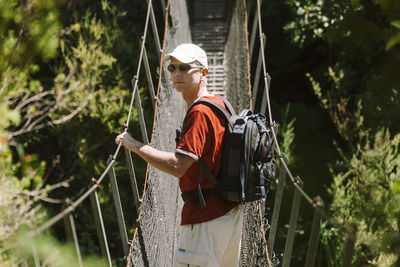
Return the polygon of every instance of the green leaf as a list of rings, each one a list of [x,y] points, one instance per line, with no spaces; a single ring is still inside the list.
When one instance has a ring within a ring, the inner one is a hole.
[[[394,191],[395,191],[399,193],[400,193],[400,181],[398,181],[394,183],[393,187]]]
[[[399,29],[400,29],[400,20],[394,20],[396,21],[392,21],[391,24],[393,26]]]
[[[24,149],[22,145],[20,144],[19,143],[16,147],[16,151],[17,151],[19,157],[22,158],[24,155]]]
[[[395,45],[399,43],[400,43],[400,32],[395,35],[389,38],[389,39],[386,44],[385,50],[387,51],[389,50]]]

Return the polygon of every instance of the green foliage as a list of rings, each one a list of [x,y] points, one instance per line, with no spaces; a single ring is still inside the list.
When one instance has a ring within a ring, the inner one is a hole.
[[[26,226],[33,228],[37,226],[45,214],[40,205],[37,205],[37,201],[47,195],[47,190],[40,190],[42,183],[43,174],[46,166],[44,162],[40,161],[33,155],[25,154],[23,148],[19,147],[20,154],[19,161],[13,161],[10,149],[5,145],[0,150],[0,184],[2,185],[0,197],[0,251],[4,249],[8,249],[8,245],[15,236],[16,231],[22,226]],[[12,266],[9,261],[18,260],[12,258],[11,254],[1,252],[0,265],[5,266]]]
[[[321,225],[321,249],[324,253],[326,256],[326,262],[328,267],[331,267],[340,266],[341,256],[337,248],[342,245],[340,244],[344,241],[343,240],[339,240],[338,236],[340,235],[338,229],[333,227],[330,227],[326,221],[324,221]]]
[[[37,70],[37,66],[33,64],[34,57],[39,57],[47,60],[55,55],[58,38],[56,34],[59,27],[53,1],[39,1],[19,3],[18,1],[1,1],[0,2],[0,53],[0,114],[1,118],[0,127],[0,182],[1,186],[0,203],[0,249],[3,250],[10,240],[15,237],[16,230],[24,224],[34,228],[45,214],[36,203],[39,198],[45,197],[47,192],[39,190],[42,184],[42,179],[46,166],[45,162],[39,160],[36,156],[26,153],[21,145],[16,146],[17,160],[13,160],[12,153],[9,147],[9,127],[20,124],[21,118],[20,113],[11,107],[13,97],[20,93],[19,88],[29,87],[34,91],[38,89],[38,84],[33,81],[29,81],[30,74]],[[12,266],[13,259],[10,254],[1,252],[0,265]]]
[[[71,243],[62,244],[52,237],[43,235],[32,237],[27,233],[23,231],[20,231],[10,245],[10,247],[18,247],[18,249],[13,251],[14,258],[26,263],[30,266],[34,264],[35,257],[43,266],[60,267],[79,266],[79,264],[74,245]],[[100,259],[92,256],[93,257],[86,257],[82,260],[83,266],[104,266],[104,262]],[[13,262],[8,262],[9,266],[20,266]]]
[[[10,108],[10,97],[16,96],[21,94],[20,88],[24,88],[28,87],[35,92],[39,85],[34,81],[30,81],[30,75],[38,70],[38,66],[34,64],[35,59],[48,60],[56,55],[58,44],[58,38],[57,33],[60,29],[60,25],[58,21],[58,14],[55,1],[29,1],[1,0],[0,3],[0,101],[0,115],[2,119],[0,123],[0,135],[12,124],[13,125],[20,123],[20,113]]]
[[[302,47],[303,47],[308,38],[322,38],[329,27],[330,27],[339,20],[341,20],[341,13],[345,12],[348,7],[344,2],[325,1],[321,0],[316,1],[306,0],[302,1],[290,0],[286,1],[288,5],[292,6],[295,13],[295,19],[284,26],[284,30],[289,31],[291,34],[292,41]]]
[[[400,204],[400,195],[397,187],[400,182],[400,155],[399,151],[400,135],[396,135],[392,138],[387,130],[382,129],[376,133],[373,140],[369,140],[369,136],[365,135],[358,143],[357,150],[348,161],[348,171],[335,174],[334,181],[331,191],[334,196],[332,207],[336,219],[342,224],[346,225],[352,223],[358,228],[356,243],[356,257],[354,261],[355,266],[368,262],[376,266],[391,266],[397,259],[398,255],[391,243],[390,237],[399,232]]]
[[[392,47],[399,43],[400,43],[400,32],[399,32],[390,37],[391,38],[387,41],[386,48],[385,46],[386,51],[390,50]],[[396,21],[392,21],[391,25],[395,27],[400,30],[400,20],[394,20]]]
[[[295,140],[294,125],[296,119],[294,118],[289,121],[288,122],[289,115],[290,105],[287,105],[286,110],[284,115],[284,119],[281,123],[281,128],[279,133],[283,140],[283,141],[280,142],[281,150],[286,156],[289,165],[293,163],[294,161],[293,154],[294,138]]]
[[[315,94],[318,98],[322,106],[329,114],[330,118],[340,135],[347,143],[351,148],[354,144],[354,138],[356,138],[363,123],[363,118],[361,115],[362,106],[361,105],[361,100],[358,101],[357,109],[355,114],[349,106],[350,97],[343,96],[341,83],[344,77],[344,73],[341,69],[337,75],[330,66],[329,69],[329,75],[335,87],[335,90],[326,91],[322,91],[320,83],[316,82],[312,76],[308,73],[306,74],[310,81]]]
[[[117,8],[106,1],[98,2],[92,5],[102,5],[98,13],[92,13],[96,8],[81,9],[82,14],[69,15],[70,25],[61,30],[59,18],[62,14],[60,7],[55,1],[4,1],[0,0],[0,87],[0,176],[2,187],[0,191],[1,203],[0,242],[1,258],[0,265],[12,265],[19,257],[3,246],[15,237],[15,231],[23,225],[33,228],[37,226],[46,213],[39,201],[45,200],[63,202],[66,197],[76,197],[90,182],[91,178],[105,170],[102,163],[110,152],[105,143],[115,146],[114,139],[126,117],[130,95],[132,64],[138,56],[134,54],[139,43],[139,38],[134,45],[131,39],[136,37],[127,31],[139,31],[138,26],[131,27],[132,23],[125,17],[127,13],[124,8]],[[94,229],[91,213],[83,204],[76,212],[78,229],[84,229],[80,241],[84,253],[92,254],[96,245],[93,236]],[[116,229],[111,224],[115,223],[110,201],[106,201],[103,208],[108,211],[103,218],[109,229]],[[50,184],[65,185],[64,180],[73,177],[77,178],[71,184],[71,190],[55,190]],[[133,109],[131,125],[133,129],[137,129],[137,111]],[[112,231],[110,245],[115,255],[118,248],[113,239],[117,234]],[[126,219],[129,225],[133,225],[135,213],[130,211]],[[137,167],[137,176],[145,172],[145,164],[141,163]],[[58,266],[63,266],[69,262],[73,254],[68,254]],[[130,200],[125,196],[128,192],[121,191],[124,204]],[[53,206],[47,209],[49,216],[58,208]],[[109,199],[110,195],[105,184],[105,198]],[[58,245],[53,241],[48,241],[55,250]],[[127,179],[121,182],[123,188],[131,188],[125,185]],[[141,13],[138,17],[139,25],[143,22]],[[146,93],[141,84],[140,93]],[[56,232],[56,236],[62,238],[63,234]],[[143,102],[145,109],[150,103]],[[149,59],[154,59],[154,55],[149,54]],[[150,117],[151,112],[147,111],[145,115]],[[60,246],[58,253],[64,253]],[[39,257],[44,260],[48,254]],[[116,66],[117,58],[121,63]]]
[[[400,66],[399,26],[400,2],[395,0],[368,1],[290,0],[285,2],[290,8],[292,19],[285,24],[284,29],[290,36],[293,45],[304,53],[306,73],[312,89],[320,105],[326,112],[337,133],[331,135],[340,157],[330,162],[333,184],[329,191],[333,199],[331,209],[336,219],[347,228],[352,225],[357,226],[356,245],[356,253],[353,259],[353,266],[387,266],[399,264],[398,253],[399,196],[397,188],[399,181],[398,167],[400,156],[398,150],[400,123],[398,112],[400,81],[398,73]],[[345,235],[331,226],[323,225],[322,234],[322,250],[328,266],[340,266],[344,251]],[[314,59],[321,54],[325,56]]]
[[[396,43],[398,31],[396,20],[400,13],[397,1],[382,1],[378,3],[358,1],[288,1],[296,10],[303,9],[308,11],[304,14],[297,14],[295,19],[286,26],[286,30],[293,36],[293,40],[299,45],[303,46],[315,44],[317,40],[321,41],[328,54],[320,64],[320,68],[312,71],[311,76],[318,75],[323,81],[323,94],[329,94],[331,98],[336,98],[345,101],[340,104],[345,105],[348,112],[355,112],[357,108],[357,102],[361,99],[364,105],[363,114],[367,119],[366,127],[388,126],[392,132],[398,131],[399,122],[396,118],[400,80],[397,73],[400,66],[399,54],[400,48]],[[307,19],[307,16],[316,16],[315,20]],[[334,76],[338,77],[328,82],[327,78]],[[313,34],[314,31],[320,32],[320,35]],[[328,20],[326,25],[321,22]]]
[[[0,104],[0,117],[2,117],[2,119],[0,122],[0,134],[4,134],[4,129],[7,129],[10,125],[14,124],[14,125],[19,123],[20,119],[20,117],[19,113],[14,111],[10,109],[6,102],[5,101]],[[4,145],[5,141],[2,141],[3,145]]]
[[[29,42],[21,37],[18,41],[22,47],[26,45],[31,57],[25,56],[23,51],[14,51],[17,56],[13,59],[3,58],[1,68],[0,87],[0,96],[2,100],[1,113],[8,113],[2,124],[2,128],[8,128],[12,122],[19,126],[11,131],[10,135],[15,136],[43,128],[47,126],[61,124],[75,117],[78,113],[87,112],[91,109],[93,110],[100,95],[104,95],[104,89],[101,85],[103,73],[109,71],[116,59],[104,52],[100,40],[104,33],[104,25],[94,17],[82,27],[76,23],[66,30],[61,31],[61,43],[57,34],[46,27],[47,23],[33,16],[29,23],[43,25],[42,31],[47,31],[44,35],[38,34],[37,38],[44,38],[40,41],[31,36],[26,37]],[[52,87],[44,86],[41,80],[33,78],[41,68],[33,63],[34,57],[31,55],[41,56],[42,60],[47,60],[57,46],[53,48],[52,44],[54,37],[61,45],[61,49],[65,62],[57,67],[57,72],[53,79]],[[51,14],[53,6],[37,1],[38,6],[29,7],[35,10],[45,8],[49,9],[47,13],[49,17],[54,17],[54,25],[58,25],[57,17]],[[11,28],[19,26],[23,28],[25,22],[21,20],[21,25],[9,24],[8,33],[12,32]],[[6,45],[0,43],[0,54],[7,56],[6,51]],[[67,39],[76,32],[74,39],[78,42],[72,43]],[[37,49],[30,48],[30,43],[37,45]],[[48,54],[42,54],[43,49]],[[36,44],[41,42],[47,45]],[[68,44],[68,49],[64,48]]]
[[[60,29],[60,24],[58,20],[58,11],[56,7],[57,1],[46,0],[32,1],[0,0],[0,36],[3,36],[0,40],[0,74],[10,66],[15,67],[22,67],[29,63],[37,57],[39,57],[46,61],[52,58],[56,55],[58,46],[58,38],[57,34]]]

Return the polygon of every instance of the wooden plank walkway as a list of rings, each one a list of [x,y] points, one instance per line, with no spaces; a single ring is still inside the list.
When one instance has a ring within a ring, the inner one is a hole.
[[[212,93],[224,96],[226,88],[226,82],[225,55],[224,50],[226,39],[228,32],[228,19],[226,6],[224,0],[204,0],[202,1],[190,1],[189,8],[192,39],[193,42],[203,48],[207,53],[209,68],[209,74],[207,80],[207,84],[208,90]]]

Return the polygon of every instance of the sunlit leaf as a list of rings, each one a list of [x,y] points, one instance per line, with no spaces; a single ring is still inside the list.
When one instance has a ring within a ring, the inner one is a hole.
[[[393,36],[387,41],[385,49],[386,51],[390,50],[393,46],[399,43],[400,43],[400,33],[397,33],[397,34]]]
[[[399,193],[400,193],[400,181],[398,181],[394,183],[393,187],[394,191],[395,191]]]
[[[400,29],[400,20],[394,20],[396,21],[392,21],[391,24],[391,25],[396,27],[396,28]]]

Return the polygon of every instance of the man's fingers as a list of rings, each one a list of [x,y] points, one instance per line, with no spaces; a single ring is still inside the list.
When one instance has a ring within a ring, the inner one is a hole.
[[[128,133],[124,132],[120,134],[116,137],[115,141],[117,144],[121,143],[123,144],[124,137],[128,135],[129,137]]]
[[[117,136],[115,140],[116,144],[120,144],[122,142],[123,138],[123,135],[125,134],[121,134]]]

